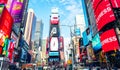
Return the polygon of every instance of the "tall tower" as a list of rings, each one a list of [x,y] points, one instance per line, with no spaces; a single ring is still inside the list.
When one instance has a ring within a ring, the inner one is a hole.
[[[36,19],[33,9],[29,9],[28,12],[26,24],[25,28],[24,37],[25,40],[30,47],[31,40],[31,38],[32,40],[34,36],[33,36],[35,31],[35,27]]]
[[[63,37],[60,37],[60,33],[59,22],[59,17],[58,8],[52,8],[50,18],[50,27],[49,36],[47,40],[48,41],[47,44],[47,50],[49,58],[48,56],[48,62],[52,63],[52,65],[55,65],[59,63],[61,59],[60,52],[63,48]]]

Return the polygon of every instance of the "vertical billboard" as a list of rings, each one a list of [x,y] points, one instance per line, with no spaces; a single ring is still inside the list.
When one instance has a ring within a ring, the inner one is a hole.
[[[57,37],[51,37],[50,42],[50,51],[58,51],[59,46],[59,42]]]
[[[1,16],[5,6],[2,4],[0,4],[0,16]]]
[[[97,50],[101,49],[102,45],[100,41],[100,38],[98,32],[92,39],[92,46],[94,51],[99,51]]]
[[[11,12],[11,16],[12,15],[14,19],[14,23],[20,23],[22,20],[22,8],[23,4],[24,3],[15,1],[14,0],[13,5]]]
[[[89,39],[88,41],[86,30],[82,33],[83,37],[83,45],[85,46],[89,43]]]
[[[13,18],[12,17],[6,8],[4,6],[4,9],[1,16],[0,21],[0,29],[4,34],[5,36],[10,37],[11,32],[13,23]]]
[[[94,5],[97,5],[95,4],[93,4],[93,7],[95,16],[98,29],[99,32],[105,25],[106,25],[115,20],[116,20],[112,9],[111,6],[110,2],[108,1],[110,0],[103,0],[98,3],[96,8],[94,8]],[[93,1],[98,1],[99,0],[95,0]],[[94,3],[96,2],[92,2]]]
[[[62,36],[59,38],[60,42],[60,48],[62,48],[63,50],[64,46],[64,40]]]
[[[119,49],[119,44],[116,36],[115,31],[114,29],[109,29],[111,30],[108,30],[104,32],[100,35],[100,39],[102,44],[102,50],[105,52],[107,52]]]
[[[112,5],[112,8],[120,8],[120,0],[110,0]]]

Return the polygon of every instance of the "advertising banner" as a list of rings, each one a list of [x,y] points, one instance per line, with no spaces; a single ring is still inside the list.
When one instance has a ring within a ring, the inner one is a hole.
[[[17,48],[18,42],[18,38],[14,32],[12,32],[11,35],[11,39],[13,39],[15,43],[15,48]]]
[[[50,23],[53,24],[58,24],[59,22],[59,15],[57,14],[51,14]]]
[[[101,49],[102,45],[100,41],[100,38],[98,32],[92,39],[92,46],[94,51],[99,51],[97,50]]]
[[[6,4],[8,0],[0,0],[0,4]]]
[[[22,9],[23,3],[15,1],[14,0],[13,6],[11,12],[12,15],[14,19],[14,23],[20,23],[22,20]]]
[[[62,36],[61,35],[59,39],[60,41],[60,48],[63,49],[64,47],[64,41]]]
[[[13,23],[13,18],[12,17],[5,7],[4,8],[3,13],[2,13],[0,21],[0,29],[4,34],[5,36],[10,37],[11,32]]]
[[[78,36],[80,36],[81,32],[80,33],[80,28],[76,28],[75,30],[75,34]]]
[[[49,52],[49,56],[59,56],[59,52]]]
[[[102,0],[92,0],[92,4],[94,11],[96,9],[98,5],[101,1]]]
[[[50,42],[50,51],[58,51],[59,46],[59,42],[57,37],[51,37]]]
[[[99,32],[105,25],[106,25],[115,20],[116,20],[112,9],[110,4],[109,0],[102,0],[97,7],[96,10],[94,9],[96,8],[92,8],[96,11],[94,11],[95,16],[98,29]]]
[[[114,29],[111,29],[106,31],[100,35],[100,39],[102,44],[102,50],[105,52],[107,52],[118,49],[119,47],[118,41],[116,37],[116,35]]]
[[[120,8],[120,0],[110,0],[112,5],[112,8]]]
[[[64,60],[64,51],[60,51],[60,59],[63,60]]]
[[[88,40],[86,31],[85,31],[82,33],[83,37],[83,45],[85,46],[90,42]]]
[[[0,4],[0,17],[2,13],[5,6],[2,4]]]
[[[58,33],[60,32],[59,29],[59,25],[50,25],[50,36],[53,37],[59,37],[60,34]]]

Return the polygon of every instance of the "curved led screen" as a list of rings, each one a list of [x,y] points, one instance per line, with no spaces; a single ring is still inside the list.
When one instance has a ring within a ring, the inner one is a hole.
[[[118,41],[115,33],[114,29],[111,29],[106,31],[100,35],[100,39],[102,44],[102,50],[105,52],[107,52],[118,49],[119,47]]]
[[[95,16],[98,29],[99,32],[105,25],[106,25],[115,20],[116,20],[112,9],[111,6],[110,2],[108,1],[110,0],[103,0],[98,4],[100,5],[97,5],[96,9],[94,8],[93,7]]]

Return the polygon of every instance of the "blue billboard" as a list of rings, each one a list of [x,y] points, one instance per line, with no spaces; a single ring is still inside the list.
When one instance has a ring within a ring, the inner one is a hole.
[[[75,30],[75,34],[78,36],[80,36],[80,28],[76,28]]]
[[[96,34],[92,40],[92,46],[94,50],[95,51],[96,51],[100,49],[101,49],[102,43],[101,45],[99,34]]]
[[[83,45],[86,46],[89,42],[87,35],[86,30],[82,33],[83,37]]]
[[[49,52],[49,56],[59,56],[59,52]]]

